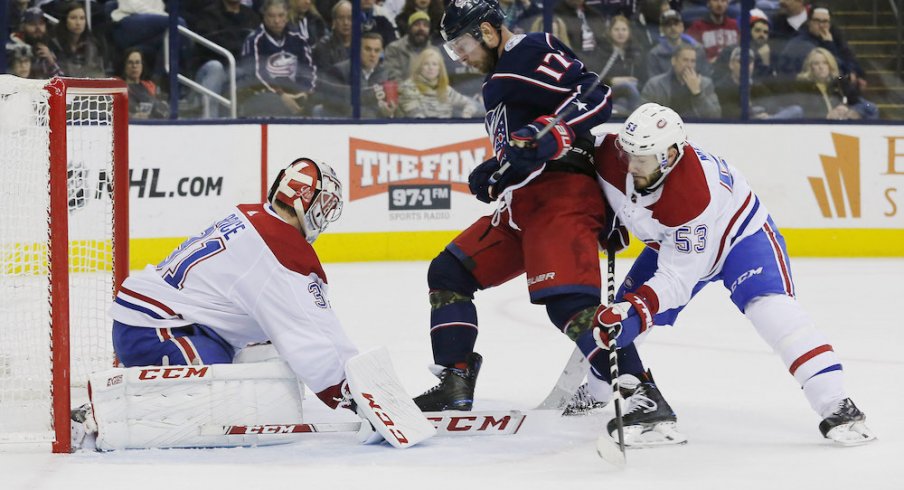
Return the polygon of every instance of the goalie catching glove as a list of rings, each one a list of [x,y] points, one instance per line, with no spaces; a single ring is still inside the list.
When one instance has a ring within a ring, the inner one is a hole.
[[[506,158],[515,165],[523,165],[538,166],[548,161],[561,158],[569,151],[575,139],[575,135],[572,129],[565,123],[560,121],[554,124],[547,133],[537,139],[537,136],[543,128],[555,121],[555,116],[545,115],[538,118],[510,135],[510,143],[505,152]]]
[[[597,311],[595,319],[597,324],[593,330],[593,337],[598,346],[603,349],[609,349],[618,338],[619,345],[625,346],[633,342],[635,338],[653,325],[653,317],[657,304],[641,294],[628,292],[624,296],[624,301],[608,306],[601,305]]]

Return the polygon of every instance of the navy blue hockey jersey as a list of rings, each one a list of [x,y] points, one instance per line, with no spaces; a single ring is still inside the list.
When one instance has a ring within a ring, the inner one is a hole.
[[[570,103],[577,106],[565,121],[575,132],[577,136],[588,135],[591,128],[607,121],[611,114],[611,90],[605,85],[600,83],[591,94],[583,95],[597,79],[596,74],[586,71],[584,65],[570,49],[550,34],[540,33],[514,35],[506,44],[493,73],[488,76],[483,87],[484,104],[487,110],[485,121],[487,131],[491,138],[497,158],[502,162],[502,150],[508,143],[509,135],[540,116],[561,113]]]
[[[310,46],[296,29],[287,28],[282,39],[278,40],[272,37],[262,25],[246,39],[242,52],[243,59],[253,64],[254,77],[268,90],[274,92],[286,92],[294,94],[313,91],[316,83],[316,68],[313,62]]]

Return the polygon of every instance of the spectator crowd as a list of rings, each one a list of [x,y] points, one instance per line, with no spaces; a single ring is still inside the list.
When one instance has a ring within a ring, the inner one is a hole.
[[[480,95],[483,75],[444,56],[439,28],[444,0],[360,0],[360,74],[351,74],[353,10],[350,0],[182,0],[177,22],[230,52],[237,62],[238,114],[244,117],[351,117],[351,82],[356,75],[360,82],[361,118],[479,118],[485,113]],[[498,0],[505,14],[505,23],[515,34],[544,31],[544,24],[612,88],[614,115],[626,115],[647,101],[672,106],[683,118],[730,119],[741,117],[742,59],[739,0],[553,0],[552,19],[544,19],[540,0]],[[170,112],[164,93],[170,89],[164,66],[164,41],[170,21],[165,0],[0,0],[8,2],[9,36],[6,43],[7,72],[25,78],[118,76],[128,83],[132,118],[166,118]],[[749,15],[751,44],[746,54],[751,118],[877,119],[877,107],[862,96],[866,85],[863,70],[828,7],[799,0],[758,0]],[[229,83],[228,63],[222,55],[182,37],[180,49],[180,71],[213,94],[226,95]],[[216,98],[182,87],[178,110],[183,117],[223,117],[227,112]]]

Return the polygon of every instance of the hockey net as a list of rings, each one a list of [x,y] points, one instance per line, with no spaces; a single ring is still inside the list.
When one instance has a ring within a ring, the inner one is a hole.
[[[83,398],[88,373],[110,367],[114,361],[108,312],[115,288],[128,272],[128,230],[127,93],[123,81],[82,79],[26,80],[0,74],[0,415],[0,448],[51,447],[55,453],[70,451],[69,414],[72,396]]]

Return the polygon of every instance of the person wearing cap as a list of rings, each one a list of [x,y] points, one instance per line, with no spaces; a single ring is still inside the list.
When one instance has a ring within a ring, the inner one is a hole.
[[[774,60],[775,54],[770,45],[770,30],[771,26],[765,13],[757,7],[750,11],[751,48],[755,51],[753,75],[754,80],[762,81],[772,79],[775,75],[775,64]]]
[[[37,7],[31,7],[24,12],[20,26],[20,31],[10,36],[14,40],[29,45],[34,56],[32,66],[32,78],[48,78],[62,74],[56,55],[50,47],[51,40],[48,34],[43,11]]]
[[[7,73],[22,78],[29,78],[32,66],[32,52],[31,47],[26,44],[13,41],[6,43]]]
[[[443,42],[440,33],[440,19],[443,17],[445,0],[404,0],[404,4],[399,14],[394,18],[399,36],[403,36],[408,32],[409,24],[408,20],[411,15],[418,11],[426,13],[429,17],[430,21],[431,43],[435,44]]]
[[[703,48],[695,39],[684,33],[684,25],[680,13],[672,9],[664,11],[660,16],[660,32],[662,36],[654,47],[650,50],[647,60],[647,73],[650,77],[668,72],[671,68],[671,60],[673,52],[679,45],[683,44],[693,47],[697,54],[697,72],[708,77],[712,71],[711,65],[706,60]]]
[[[431,19],[425,11],[416,11],[409,15],[405,23],[408,29],[407,33],[401,38],[389,44],[386,49],[384,63],[389,79],[401,82],[409,76],[410,61],[428,47],[431,34]]]
[[[705,50],[708,62],[713,63],[722,50],[737,45],[739,41],[739,30],[736,20],[726,15],[728,7],[728,0],[707,0],[708,16],[696,20],[689,26],[687,33],[701,43]]]

